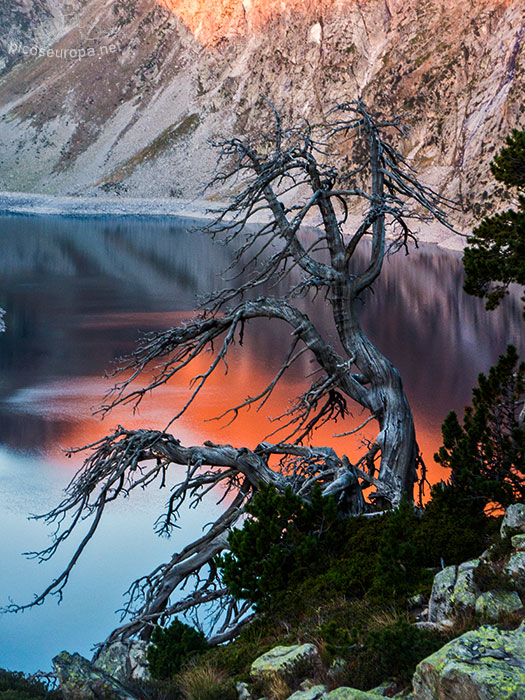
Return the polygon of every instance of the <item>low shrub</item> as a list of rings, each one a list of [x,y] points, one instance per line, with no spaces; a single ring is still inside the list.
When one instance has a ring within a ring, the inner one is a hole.
[[[150,645],[147,651],[147,657],[150,667],[151,676],[155,679],[169,679],[176,675],[180,670],[185,662],[209,648],[204,634],[175,618],[170,626],[166,628],[156,627],[153,631]]]
[[[379,628],[366,631],[357,647],[347,660],[347,683],[353,687],[365,690],[371,689],[387,679],[397,682],[401,685],[406,685],[410,680],[418,663],[425,658],[442,647],[446,640],[440,635],[416,628],[404,619],[399,619],[394,622]]]

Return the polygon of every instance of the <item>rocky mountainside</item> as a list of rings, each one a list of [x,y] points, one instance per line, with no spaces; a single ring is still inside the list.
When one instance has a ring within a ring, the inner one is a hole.
[[[201,193],[217,158],[208,141],[223,136],[257,131],[268,117],[260,96],[265,95],[292,117],[322,118],[333,103],[362,95],[366,103],[386,114],[403,113],[412,128],[404,147],[423,179],[462,202],[469,218],[487,212],[486,191],[494,192],[488,164],[511,128],[525,128],[525,6],[522,0],[263,0],[15,0],[0,12],[0,67],[0,190],[87,194],[103,191],[136,196],[193,196]]]

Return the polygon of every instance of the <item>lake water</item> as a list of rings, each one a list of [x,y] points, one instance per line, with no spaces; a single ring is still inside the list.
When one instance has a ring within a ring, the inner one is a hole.
[[[0,306],[6,309],[7,332],[0,337],[0,604],[27,602],[58,574],[68,552],[41,566],[20,556],[21,552],[46,547],[46,529],[42,523],[27,520],[27,514],[44,512],[56,504],[63,489],[82,461],[65,459],[62,448],[90,443],[120,423],[128,427],[162,428],[185,396],[193,371],[148,399],[137,416],[120,408],[102,422],[90,414],[111,383],[102,377],[113,359],[131,350],[140,332],[167,327],[188,316],[198,297],[221,284],[220,273],[232,256],[226,247],[213,245],[186,220],[112,218],[0,217]],[[371,337],[399,368],[414,412],[419,441],[433,482],[445,476],[431,459],[440,442],[440,426],[449,409],[461,410],[469,402],[478,372],[486,372],[509,342],[525,349],[518,294],[513,294],[497,312],[485,313],[482,302],[463,295],[461,256],[427,245],[406,258],[402,253],[388,260],[383,277],[363,307],[363,322]],[[191,540],[218,509],[211,501],[204,515],[188,511],[171,541],[155,538],[151,528],[167,497],[165,491],[152,490],[113,505],[100,532],[78,564],[59,607],[54,600],[21,615],[0,616],[0,667],[29,671],[50,667],[51,658],[63,649],[89,656],[92,645],[101,640],[119,623],[115,612],[129,583]],[[217,374],[191,412],[172,429],[184,444],[197,444],[206,439],[253,446],[269,432],[268,415],[275,415],[300,389],[311,365],[300,366],[282,383],[273,402],[261,413],[252,411],[227,428],[208,420],[270,379],[287,346],[282,324],[250,324],[243,350],[234,354],[228,377]],[[339,453],[355,454],[355,444],[332,437],[347,428],[339,425],[321,433],[317,443],[333,444]],[[329,335],[326,309],[318,303],[311,313]]]

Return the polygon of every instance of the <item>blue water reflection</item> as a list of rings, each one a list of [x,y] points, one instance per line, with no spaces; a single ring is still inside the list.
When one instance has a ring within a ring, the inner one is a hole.
[[[20,552],[45,546],[45,527],[26,518],[29,512],[43,512],[55,505],[78,464],[66,463],[59,449],[90,430],[89,406],[101,399],[100,377],[113,359],[131,349],[140,331],[163,327],[167,315],[175,322],[195,306],[197,297],[221,284],[219,273],[232,257],[228,248],[213,245],[184,220],[76,219],[0,216],[0,307],[6,308],[7,331],[0,339],[0,606],[11,597],[20,603],[28,600],[56,575],[68,552],[41,566],[20,557]],[[458,255],[428,245],[406,259],[402,254],[386,262],[385,274],[363,306],[363,323],[372,337],[401,371],[419,430],[429,454],[438,446],[439,426],[450,408],[460,410],[468,402],[479,371],[486,371],[509,341],[525,348],[518,295],[511,296],[497,313],[487,314],[481,302],[462,294],[462,266]],[[147,571],[195,536],[197,530],[212,517],[215,506],[211,502],[205,516],[190,511],[171,542],[154,537],[151,527],[167,496],[155,489],[113,505],[97,537],[78,564],[59,608],[52,601],[22,615],[0,617],[0,667],[29,671],[50,667],[50,658],[64,648],[89,655],[90,646],[104,638],[119,621],[113,611],[122,605],[122,593],[133,579]],[[244,351],[255,370],[279,357],[287,345],[281,329],[254,325]],[[201,441],[206,429],[190,422],[181,427],[185,442]],[[318,304],[311,313],[330,334],[324,308]]]

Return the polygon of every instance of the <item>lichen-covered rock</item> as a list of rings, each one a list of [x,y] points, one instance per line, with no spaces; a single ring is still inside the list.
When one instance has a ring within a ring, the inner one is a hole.
[[[78,654],[73,654],[63,651],[52,660],[55,668],[64,700],[138,700],[138,697],[129,690],[119,681]]]
[[[507,508],[501,525],[500,532],[502,538],[511,537],[512,535],[525,533],[525,504],[513,504]]]
[[[128,642],[116,642],[110,645],[106,648],[93,659],[93,664],[121,682],[134,681],[144,681],[149,679],[149,665],[146,658],[148,643],[142,640],[133,640]]]
[[[525,551],[525,534],[517,534],[519,535],[514,535],[511,540],[512,546],[512,547],[518,551]]]
[[[458,573],[453,592],[450,598],[450,603],[452,610],[456,613],[468,610],[474,610],[476,602],[480,592],[475,583],[473,575],[474,567],[469,567],[462,570],[460,566]]]
[[[302,644],[304,645],[280,646],[276,647],[259,657],[252,664],[250,672],[253,679],[258,679],[274,675],[281,676],[287,676],[303,668],[311,667],[320,663],[320,658],[316,647],[312,644]]]
[[[525,622],[516,631],[501,631],[492,626],[485,626],[469,632],[450,642],[419,664],[413,679],[414,696],[419,700],[496,700],[523,700],[525,696]]]
[[[299,690],[293,693],[287,700],[317,700],[325,693],[327,689],[325,685],[315,685],[310,688],[303,690]]]
[[[497,621],[502,615],[514,612],[522,607],[521,599],[516,591],[490,591],[482,593],[477,599],[475,606],[476,613],[486,620],[491,621]]]
[[[457,566],[450,566],[437,573],[434,578],[431,595],[429,603],[429,621],[434,622],[439,622],[449,616],[451,612],[451,608],[450,599],[453,592],[457,577]]]
[[[380,685],[367,692],[383,697],[387,697],[386,696],[390,697],[390,693],[394,684],[390,681],[386,681]]]
[[[370,691],[367,692],[348,687],[339,687],[323,695],[321,700],[377,700],[383,696]]]
[[[519,551],[511,555],[509,561],[503,570],[503,573],[515,580],[518,585],[523,586],[525,585],[525,552]]]
[[[475,558],[477,559],[470,560],[466,562],[461,563],[458,567],[458,574],[474,570],[478,566],[480,562],[480,558]]]

